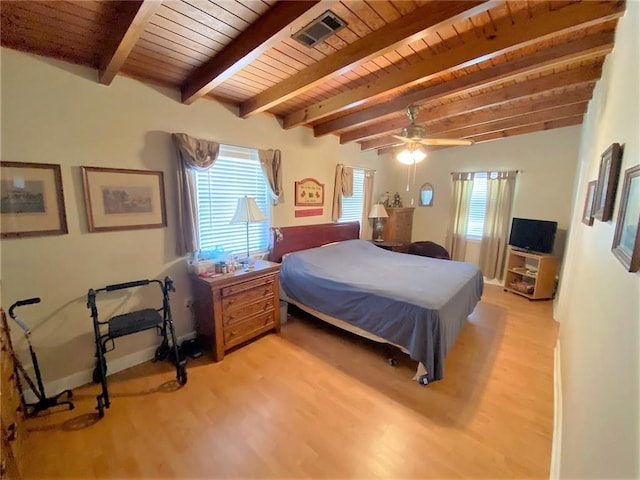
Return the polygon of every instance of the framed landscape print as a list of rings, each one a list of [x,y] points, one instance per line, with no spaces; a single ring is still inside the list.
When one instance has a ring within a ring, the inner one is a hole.
[[[87,212],[88,228],[90,232],[97,232],[165,227],[167,223],[166,218],[163,172],[93,167],[82,167],[85,203]]]
[[[621,201],[619,209],[612,248],[613,253],[621,262],[629,272],[637,272],[640,268],[640,165],[625,170]]]
[[[619,143],[613,143],[601,156],[601,160],[597,182],[593,216],[597,219],[603,221],[609,221],[612,217],[621,161],[622,151]]]
[[[48,164],[11,162],[0,162],[0,217],[1,239],[68,234],[65,210],[60,165]]]

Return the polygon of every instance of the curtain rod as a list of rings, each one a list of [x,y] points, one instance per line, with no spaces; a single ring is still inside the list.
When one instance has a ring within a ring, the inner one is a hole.
[[[361,169],[368,172],[374,172],[375,174],[376,170],[375,169],[367,168],[359,166],[347,165],[343,164],[344,167],[356,168]]]
[[[483,170],[483,171],[463,172],[450,172],[450,175],[461,174],[480,173],[484,173],[486,172],[491,173],[492,171]],[[517,174],[524,173],[524,171],[522,170],[515,170],[516,175]],[[495,171],[498,172],[506,172],[504,171]],[[510,170],[505,170],[508,171]]]

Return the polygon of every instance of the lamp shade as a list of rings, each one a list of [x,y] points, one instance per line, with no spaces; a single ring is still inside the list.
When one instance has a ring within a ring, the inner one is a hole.
[[[368,218],[387,218],[388,216],[387,212],[384,206],[384,205],[378,203],[378,204],[373,205],[369,213]]]
[[[267,220],[267,219],[258,206],[254,198],[245,196],[238,199],[238,201],[235,213],[230,223],[258,222]]]

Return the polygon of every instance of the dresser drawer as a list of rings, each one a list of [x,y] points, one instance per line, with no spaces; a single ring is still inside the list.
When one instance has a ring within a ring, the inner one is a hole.
[[[230,311],[241,308],[246,305],[262,299],[271,298],[273,297],[273,282],[269,282],[268,284],[259,286],[251,290],[242,291],[234,295],[222,296],[222,308],[223,312]]]
[[[266,313],[262,313],[246,319],[246,320],[229,326],[225,326],[224,331],[224,339],[225,347],[230,347],[238,344],[255,336],[260,333],[261,330],[267,331],[274,326],[274,310]]]
[[[233,295],[244,291],[269,285],[269,286],[273,285],[274,280],[274,276],[269,276],[267,277],[263,277],[248,281],[242,282],[229,286],[225,287],[221,289],[221,294],[223,298],[227,296]]]
[[[240,304],[240,303],[234,305],[230,308],[226,309],[223,306],[223,323],[226,328],[231,325],[238,323],[256,314],[269,312],[274,310],[273,296],[268,297],[270,298],[261,299],[249,304],[244,303]]]

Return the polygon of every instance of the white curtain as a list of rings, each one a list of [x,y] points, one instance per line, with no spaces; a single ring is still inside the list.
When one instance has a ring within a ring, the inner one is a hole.
[[[517,174],[516,170],[506,172],[495,172],[487,173],[487,200],[483,232],[480,250],[480,267],[485,278],[502,280],[503,276],[509,230],[509,224]]]
[[[467,228],[469,213],[469,209],[473,186],[474,173],[454,173],[452,178],[453,182],[453,188],[450,206],[449,224],[447,232],[446,243],[446,247],[450,254],[452,260],[465,261]]]
[[[364,182],[363,195],[364,199],[362,217],[360,222],[361,226],[360,231],[360,238],[365,239],[372,238],[368,226],[368,215],[372,207],[373,201],[373,188],[375,172],[371,170],[365,170],[364,175]]]
[[[334,186],[334,194],[332,210],[332,221],[336,222],[342,215],[342,195],[349,197],[353,195],[353,168],[345,166],[339,163],[336,167]]]
[[[216,142],[193,138],[183,133],[173,133],[172,137],[177,153],[178,221],[176,252],[179,256],[196,251],[198,247],[198,237],[197,196],[195,171],[203,171],[209,169],[215,162],[219,154],[220,144]]]

